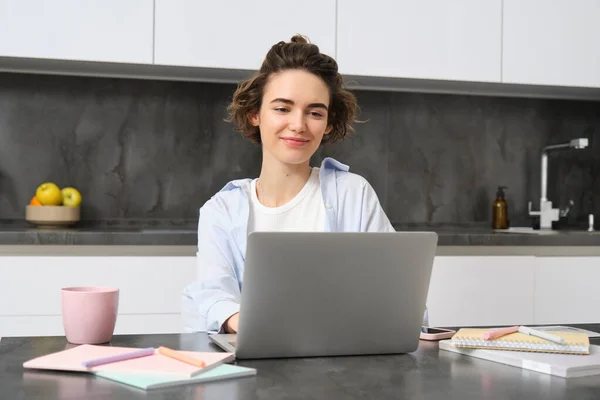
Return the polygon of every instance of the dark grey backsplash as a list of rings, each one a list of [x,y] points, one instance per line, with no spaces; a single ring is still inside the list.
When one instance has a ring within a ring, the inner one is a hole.
[[[235,85],[34,75],[0,73],[0,219],[22,219],[25,207],[41,182],[49,181],[78,188],[84,197],[82,217],[87,220],[130,218],[135,219],[195,219],[199,207],[230,179],[256,176],[260,169],[260,149],[242,137],[224,119],[226,106],[234,90]],[[390,219],[397,223],[456,223],[489,222],[497,185],[505,185],[512,226],[528,224],[527,202],[531,200],[537,210],[540,196],[540,151],[543,146],[585,136],[591,141],[588,149],[550,154],[548,198],[563,207],[571,198],[576,202],[567,220],[573,223],[587,221],[587,213],[600,210],[600,102],[591,102],[450,95],[358,91],[357,95],[362,112],[359,118],[368,121],[356,126],[356,134],[341,143],[326,146],[315,155],[315,166],[327,155],[350,165],[351,170],[366,177],[374,187]]]

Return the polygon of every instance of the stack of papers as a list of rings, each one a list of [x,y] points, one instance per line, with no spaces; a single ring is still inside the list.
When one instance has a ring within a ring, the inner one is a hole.
[[[444,340],[439,343],[440,349],[473,357],[496,362],[542,373],[567,378],[582,377],[596,375],[600,374],[600,347],[595,345],[590,345],[590,355],[555,354],[502,350],[497,350],[466,348],[462,348],[456,347],[451,344],[451,340]]]
[[[85,361],[128,353],[141,349],[135,348],[88,345],[81,345],[70,349],[35,358],[24,363],[23,367],[29,369],[54,370],[84,372],[131,386],[147,390],[164,387],[195,383],[207,382],[256,375],[256,369],[224,364],[235,359],[234,353],[202,352],[191,352],[181,351],[180,353],[203,361],[206,365],[201,368],[163,355],[156,352],[152,355],[105,364],[87,368],[81,364]]]
[[[590,345],[589,337],[596,337],[597,333],[569,327],[557,326],[539,327],[535,329],[524,327],[515,326],[505,328],[491,329],[483,329],[461,328],[451,339],[439,341],[439,349],[547,374],[566,378],[587,376],[600,374],[600,346]]]

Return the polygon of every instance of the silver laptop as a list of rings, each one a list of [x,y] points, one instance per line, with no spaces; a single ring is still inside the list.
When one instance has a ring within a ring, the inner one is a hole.
[[[226,351],[234,352],[239,359],[381,354],[396,354],[414,351],[418,345],[438,237],[435,232],[401,232],[383,233],[253,232],[248,236],[238,334],[212,334],[209,338]]]

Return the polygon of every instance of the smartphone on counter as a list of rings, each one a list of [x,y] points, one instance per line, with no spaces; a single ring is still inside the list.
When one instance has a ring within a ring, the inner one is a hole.
[[[452,337],[457,331],[447,329],[437,328],[428,327],[422,326],[420,335],[420,339],[433,341],[437,340],[448,339]]]

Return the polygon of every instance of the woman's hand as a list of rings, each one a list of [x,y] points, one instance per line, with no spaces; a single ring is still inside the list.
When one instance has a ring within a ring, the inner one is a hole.
[[[225,329],[226,333],[237,333],[238,329],[239,321],[239,313],[236,313],[227,319],[224,325],[225,325]]]

